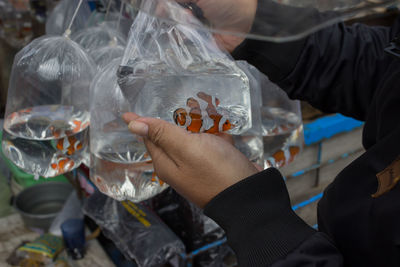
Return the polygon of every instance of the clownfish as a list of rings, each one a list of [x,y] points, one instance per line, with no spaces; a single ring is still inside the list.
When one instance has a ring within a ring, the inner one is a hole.
[[[70,155],[74,154],[75,152],[83,148],[83,147],[82,143],[75,137],[73,136],[69,136],[58,140],[56,145],[57,149],[61,151]]]
[[[221,124],[223,117],[217,110],[216,107],[218,107],[220,103],[219,99],[211,96],[203,92],[199,92],[197,95],[199,98],[207,103],[206,111],[208,116],[213,122],[212,126],[207,129],[203,129],[204,126],[204,119],[200,105],[200,104],[196,99],[192,98],[188,98],[186,105],[189,109],[189,113],[185,108],[179,108],[174,111],[173,118],[175,122],[178,126],[185,127],[185,125],[187,130],[193,133],[198,133],[204,130],[205,133],[215,134],[220,132],[224,132],[230,130],[235,126],[227,119]]]
[[[159,182],[157,183],[161,186],[163,186],[165,182],[159,178],[157,176],[155,172],[152,173],[151,182],[156,183],[154,182]]]
[[[75,164],[75,162],[71,159],[66,157],[60,156],[58,156],[55,163],[53,163],[50,165],[52,169],[56,170],[58,175],[59,174],[72,170]]]
[[[72,123],[73,124],[71,128],[68,124],[66,126],[64,121],[60,120],[58,121],[53,121],[53,125],[50,126],[50,130],[55,138],[58,138],[64,134],[69,135],[75,134],[83,130],[87,127],[89,126],[89,122],[83,123],[79,120],[73,120]],[[70,130],[65,129],[70,127]]]
[[[77,133],[81,131],[87,127],[89,126],[89,122],[83,123],[81,122],[83,121],[78,120],[74,120],[72,121],[73,125],[72,130],[73,133]]]
[[[24,115],[26,115],[32,112],[33,108],[26,108],[28,109],[24,109],[16,112],[11,113],[8,117],[8,120],[12,120],[11,121],[20,117]]]
[[[266,167],[274,167],[279,168],[284,166],[292,162],[296,156],[300,151],[300,147],[296,146],[291,146],[284,148],[276,152],[271,156],[266,159]]]

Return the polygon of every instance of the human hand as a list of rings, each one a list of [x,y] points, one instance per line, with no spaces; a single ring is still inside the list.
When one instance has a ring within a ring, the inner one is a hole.
[[[236,33],[242,33],[242,36],[223,34],[213,34],[218,44],[229,52],[231,52],[245,39],[244,35],[250,31],[254,20],[257,8],[257,0],[179,0],[176,1],[180,3],[195,3],[202,11],[204,16],[212,26],[214,28],[221,31]]]
[[[200,207],[204,207],[210,200],[225,189],[241,180],[258,172],[255,166],[241,153],[233,146],[223,138],[219,136],[204,133],[200,134],[193,134],[177,126],[159,119],[140,117],[133,113],[125,113],[123,118],[133,133],[143,137],[147,149],[153,161],[155,171],[158,177],[166,182],[178,192],[186,198]]]

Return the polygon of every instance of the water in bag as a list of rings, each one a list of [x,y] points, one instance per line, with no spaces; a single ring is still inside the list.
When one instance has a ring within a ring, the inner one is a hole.
[[[114,60],[101,71],[94,79],[91,89],[94,94],[91,107],[91,171],[90,175],[91,179],[96,185],[100,191],[118,200],[124,200],[126,199],[137,202],[147,199],[159,193],[169,186],[158,178],[154,172],[151,160],[142,141],[138,140],[129,130],[126,124],[121,117],[125,112],[130,111],[130,106],[121,91],[117,83],[117,78],[116,73],[122,58]]]
[[[36,174],[45,177],[52,177],[69,171],[79,166],[82,162],[84,158],[88,156],[88,145],[89,113],[86,111],[81,111],[71,106],[53,105],[47,105],[28,108],[11,114],[5,119],[2,147],[3,151],[7,157],[19,167],[29,173]]]
[[[89,159],[88,147],[89,137],[89,88],[94,72],[94,64],[85,52],[75,43],[65,36],[55,37],[44,36],[33,41],[19,52],[15,57],[10,80],[4,125],[2,147],[5,154],[12,162],[25,171],[36,176],[51,177],[59,175],[77,168],[83,161]]]
[[[142,116],[155,117],[174,123],[192,132],[204,132],[213,133],[222,131],[232,134],[241,134],[251,128],[252,121],[251,116],[249,80],[245,74],[228,55],[220,50],[210,33],[199,28],[192,28],[177,24],[172,24],[162,21],[143,12],[139,12],[132,26],[127,45],[119,72],[119,83],[123,94],[129,102],[132,111]],[[182,7],[175,3],[167,1],[169,5],[175,5],[173,9],[183,19],[201,24]],[[158,8],[160,1],[149,0],[142,3],[145,9]],[[170,8],[164,11],[169,12]]]
[[[261,109],[262,127],[262,132],[264,147],[265,168],[272,167],[280,168],[292,162],[298,154],[302,151],[304,140],[303,126],[300,105],[299,101],[290,100],[284,91],[268,80],[266,76],[262,74],[262,93],[263,105]]]
[[[264,150],[262,132],[261,112],[262,102],[261,86],[260,77],[261,73],[253,66],[249,64],[245,61],[236,61],[237,65],[244,71],[249,80],[250,86],[251,103],[252,121],[252,127],[245,132],[239,135],[232,135],[233,139],[234,146],[248,158],[252,162],[256,164],[261,168],[265,167],[264,166]]]

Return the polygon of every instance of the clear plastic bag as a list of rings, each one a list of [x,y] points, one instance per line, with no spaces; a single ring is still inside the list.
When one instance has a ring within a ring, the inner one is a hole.
[[[262,124],[262,132],[264,147],[265,168],[272,167],[280,168],[287,165],[293,161],[297,155],[301,153],[304,145],[304,135],[300,101],[289,99],[288,95],[281,88],[269,81],[268,77],[260,72],[260,79],[262,91],[262,106],[261,110]]]
[[[185,252],[185,248],[181,240],[151,211],[146,208],[142,205],[133,203],[128,201],[119,202],[96,191],[87,201],[84,207],[84,213],[95,221],[101,228],[105,236],[112,240],[119,249],[123,252],[126,257],[134,260],[141,267],[155,267],[164,266],[171,261],[175,259]]]
[[[264,151],[262,133],[261,111],[262,103],[261,84],[260,77],[260,73],[257,68],[249,64],[245,61],[237,61],[237,65],[244,71],[249,80],[250,86],[251,103],[252,121],[252,127],[245,132],[239,135],[233,135],[233,140],[234,146],[246,156],[251,162],[255,163],[262,168],[264,167]]]
[[[203,132],[214,133],[223,131],[235,134],[239,134],[251,128],[251,117],[249,80],[244,73],[228,55],[220,50],[210,32],[194,27],[167,23],[140,11],[137,16],[132,26],[128,42],[119,72],[119,84],[133,111],[142,116],[157,117],[170,122],[174,122],[192,132]],[[186,20],[201,26],[199,21],[183,8],[176,3],[171,3],[176,8],[159,11],[171,16],[179,16],[182,20]],[[148,9],[155,9],[159,1],[155,0],[148,0],[141,3]]]
[[[89,55],[92,57],[98,68],[100,70],[110,63],[113,59],[119,58],[123,56],[124,51],[124,47],[115,44],[111,44],[104,47],[101,47],[97,49],[90,51]]]
[[[128,199],[132,201],[137,202],[147,199],[166,189],[169,186],[155,176],[151,159],[147,153],[143,142],[138,141],[134,135],[130,132],[126,124],[121,117],[125,112],[131,111],[129,103],[122,93],[118,84],[116,73],[122,58],[114,60],[96,75],[91,86],[91,91],[93,95],[91,105],[91,130],[90,134],[91,144],[91,165],[90,178],[96,185],[100,191],[118,200],[123,200]]]
[[[86,51],[90,54],[93,53],[94,50],[108,46],[119,45],[125,47],[126,43],[125,37],[118,31],[109,27],[105,24],[101,24],[101,25],[94,27],[87,28],[80,30],[76,32],[71,35],[71,39],[80,45]]]
[[[187,12],[192,13],[205,23],[200,26],[217,34],[230,35],[268,41],[281,42],[291,41],[302,38],[314,32],[343,20],[351,19],[380,12],[385,8],[396,3],[394,0],[376,0],[372,1],[366,0],[274,0],[240,1],[229,2],[225,1],[197,1],[156,0],[155,5],[147,5],[148,0],[137,1],[137,0],[128,2],[132,7],[171,24],[179,24],[199,28],[198,22],[187,20],[180,12],[176,2],[180,3],[187,8]],[[257,14],[253,20],[252,13],[255,8]]]
[[[94,75],[94,63],[78,44],[63,36],[44,36],[33,41],[23,49],[15,56],[10,79],[6,108],[2,146],[4,154],[14,163],[23,170],[36,176],[53,177],[69,171],[79,166],[83,159],[88,156],[89,102],[89,94],[90,84]]]
[[[61,35],[65,32],[68,27],[72,17],[79,4],[79,0],[61,0],[55,7],[51,12],[46,22],[46,34],[51,35]],[[84,28],[87,22],[87,19],[91,16],[91,11],[89,6],[86,0],[82,4],[78,11],[77,15],[71,28],[71,31],[74,32]]]
[[[133,19],[128,18],[122,15],[117,12],[111,12],[107,15],[103,12],[94,11],[88,20],[86,27],[94,27],[103,24],[110,28],[115,29],[119,28],[118,29],[120,33],[124,36],[125,40],[128,36],[129,31],[131,26],[133,22]],[[118,24],[119,22],[119,26],[118,28]]]
[[[217,246],[213,248],[209,248],[211,243],[222,240],[226,233],[211,219],[204,215],[203,211],[192,203],[188,201],[171,188],[169,189],[145,202],[146,205],[150,206],[170,229],[181,239],[185,246],[194,266],[225,266],[222,261],[227,255],[231,253],[227,247],[223,245]]]

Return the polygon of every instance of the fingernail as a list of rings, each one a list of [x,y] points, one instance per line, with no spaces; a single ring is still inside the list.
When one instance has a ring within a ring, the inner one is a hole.
[[[142,136],[147,136],[148,132],[148,125],[142,122],[136,121],[131,121],[128,126],[131,131],[136,134]]]

